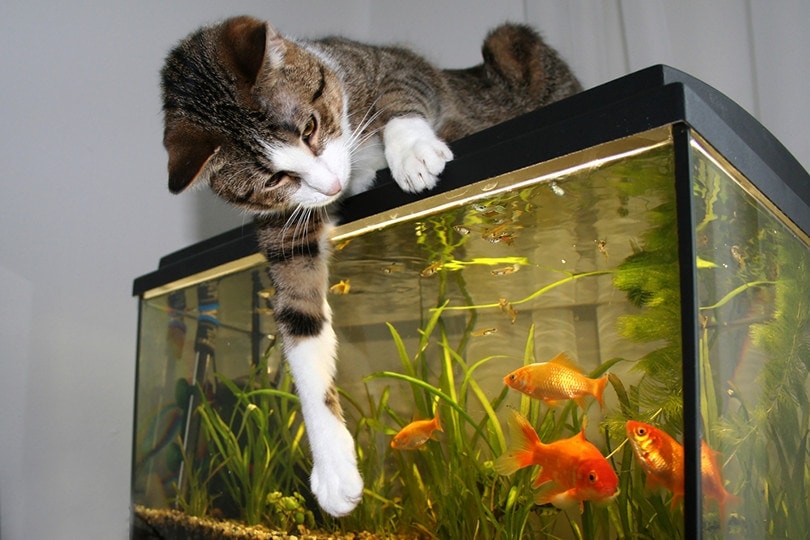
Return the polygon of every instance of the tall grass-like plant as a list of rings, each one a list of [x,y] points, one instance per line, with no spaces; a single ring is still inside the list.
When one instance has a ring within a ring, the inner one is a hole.
[[[446,333],[441,329],[440,318],[444,308],[437,308],[423,331],[417,352],[410,356],[395,326],[389,326],[404,372],[380,372],[369,375],[366,380],[388,379],[408,383],[416,416],[428,417],[433,414],[433,407],[438,408],[444,429],[443,435],[417,452],[386,451],[385,459],[394,466],[386,484],[385,495],[377,498],[395,502],[399,523],[409,523],[411,529],[435,538],[512,538],[548,534],[555,530],[568,528],[577,538],[592,538],[607,534],[610,527],[608,509],[586,503],[583,516],[549,507],[535,507],[531,482],[536,470],[523,470],[509,477],[500,476],[494,471],[493,460],[505,452],[508,444],[498,413],[502,408],[509,388],[504,387],[497,395],[487,396],[473,376],[477,369],[502,356],[489,356],[469,363],[449,345]],[[525,397],[521,401],[521,410],[536,427],[542,440],[549,442],[579,431],[583,420],[574,404],[555,409]],[[415,375],[421,372],[431,341],[438,348],[442,369],[435,384]],[[387,420],[399,427],[406,425],[410,419],[402,418],[382,401],[375,422],[378,426]],[[532,326],[527,337],[523,364],[535,362],[533,351],[534,333]],[[591,375],[596,376],[613,365],[607,363]],[[396,432],[396,428],[382,428],[387,437]],[[484,411],[475,417],[470,410]]]
[[[257,524],[272,516],[268,504],[270,495],[277,492],[291,495],[305,490],[305,483],[298,472],[306,462],[301,446],[303,427],[299,420],[297,397],[291,393],[289,377],[283,377],[280,388],[255,388],[252,380],[243,388],[219,373],[216,380],[235,398],[230,411],[221,410],[211,401],[203,400],[197,411],[199,415],[207,443],[211,470],[218,471],[217,477],[224,485],[226,494],[236,505],[241,513],[239,517],[249,524]]]

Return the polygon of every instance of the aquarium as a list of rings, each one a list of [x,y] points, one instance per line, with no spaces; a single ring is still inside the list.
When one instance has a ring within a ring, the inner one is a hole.
[[[660,66],[634,74],[456,143],[440,190],[420,197],[398,193],[383,170],[378,188],[345,201],[335,233],[329,295],[340,345],[338,384],[349,428],[355,435],[366,489],[355,512],[338,520],[321,514],[308,491],[309,454],[292,381],[285,367],[272,316],[274,293],[250,228],[233,231],[163,258],[157,271],[134,282],[140,306],[132,476],[133,538],[275,538],[283,536],[445,538],[799,538],[810,528],[808,437],[810,430],[810,297],[808,228],[810,177],[769,133],[724,96],[685,74]],[[397,435],[417,421],[429,436],[402,443]],[[526,446],[540,449],[521,461]]]

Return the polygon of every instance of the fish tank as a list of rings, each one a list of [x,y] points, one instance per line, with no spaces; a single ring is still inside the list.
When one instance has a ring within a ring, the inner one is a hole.
[[[810,177],[782,145],[747,113],[715,89],[673,68],[656,65],[453,143],[454,154],[437,189],[421,196],[399,192],[387,171],[379,171],[376,188],[345,200],[334,235],[329,298],[340,346],[337,384],[365,484],[363,499],[352,513],[338,520],[321,513],[308,489],[310,459],[293,381],[286,369],[273,318],[273,290],[251,226],[244,226],[164,257],[156,271],[134,280],[134,294],[140,299],[132,470],[132,538],[503,538],[800,538],[810,529],[810,407],[808,373],[810,366]],[[394,439],[417,426],[424,435],[403,445]]]

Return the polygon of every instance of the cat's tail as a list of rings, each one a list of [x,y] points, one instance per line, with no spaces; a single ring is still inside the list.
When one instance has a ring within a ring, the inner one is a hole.
[[[526,92],[538,106],[555,101],[581,91],[582,87],[567,65],[552,48],[545,43],[537,32],[529,26],[509,23],[501,25],[490,32],[483,44],[482,51],[486,72],[490,78],[499,79],[509,87],[521,92]]]

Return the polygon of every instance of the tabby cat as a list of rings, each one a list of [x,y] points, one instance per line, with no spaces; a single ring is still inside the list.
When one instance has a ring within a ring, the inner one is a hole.
[[[295,380],[313,458],[311,488],[323,510],[337,517],[352,511],[362,496],[363,482],[357,468],[353,438],[346,428],[334,384],[337,345],[327,297],[330,221],[325,208],[343,196],[363,191],[372,184],[377,170],[388,166],[397,184],[406,191],[417,192],[432,188],[452,153],[445,143],[575,93],[582,88],[563,61],[529,27],[507,24],[492,31],[483,44],[484,63],[464,70],[440,70],[407,49],[367,45],[336,37],[309,41],[282,37],[265,22],[242,16],[194,32],[170,51],[161,74],[165,121],[164,143],[168,153],[169,190],[177,194],[193,184],[208,184],[220,197],[256,216],[260,246],[269,261],[269,275],[277,291],[272,305],[288,363]]]

